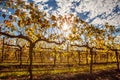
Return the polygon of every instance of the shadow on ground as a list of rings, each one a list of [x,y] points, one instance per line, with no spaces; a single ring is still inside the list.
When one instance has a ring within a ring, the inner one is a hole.
[[[114,69],[112,70],[106,70],[93,73],[93,75],[92,75],[88,73],[68,73],[56,74],[52,75],[48,74],[40,75],[41,76],[34,75],[34,80],[120,80],[120,71]],[[1,80],[29,80],[29,77],[25,76],[20,76],[22,77],[10,77],[2,79],[0,79]]]

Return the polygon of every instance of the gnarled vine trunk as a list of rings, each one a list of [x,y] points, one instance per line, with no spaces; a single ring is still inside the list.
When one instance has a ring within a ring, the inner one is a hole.
[[[78,65],[80,65],[80,51],[78,51],[78,61],[79,59]]]
[[[32,67],[33,57],[32,53],[33,55],[33,49],[35,44],[34,43],[30,43],[29,50],[29,60],[30,58],[29,68],[30,80],[33,80]]]
[[[109,56],[108,58],[109,54],[108,56],[108,51],[106,55],[107,55],[106,58],[107,56],[106,61],[107,64],[108,62]]]
[[[22,66],[22,48],[20,48],[20,54],[19,58],[20,62],[20,66]]]
[[[92,50],[94,49],[90,48],[90,59],[91,57],[90,64],[90,74],[94,73],[92,72],[93,70],[93,51]]]
[[[119,56],[117,50],[115,50],[116,57],[117,69],[118,71],[119,69]]]
[[[55,50],[54,59],[54,68],[56,65],[56,52]]]
[[[86,54],[86,64],[88,64],[88,51]]]
[[[4,56],[4,44],[5,38],[3,36],[3,40],[2,49],[2,53],[1,62],[3,62]]]

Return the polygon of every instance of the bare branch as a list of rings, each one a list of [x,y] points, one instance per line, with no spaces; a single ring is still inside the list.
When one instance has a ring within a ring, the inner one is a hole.
[[[120,51],[120,49],[114,49],[111,47],[107,45],[105,45],[107,48],[113,51]]]
[[[90,47],[86,44],[87,45],[80,45],[76,44],[74,45],[70,45],[72,46],[83,47],[85,47],[89,49],[93,48],[99,50],[106,50],[104,48],[100,48],[94,47]]]
[[[82,47],[91,48],[87,45],[79,45],[77,44],[73,45],[73,44],[70,46]]]
[[[28,38],[30,37],[24,36],[22,34],[15,36],[16,35],[11,35],[7,33],[3,32],[0,32],[0,34],[11,38],[20,38],[26,40],[30,42],[33,42]]]
[[[35,44],[40,41],[44,41],[48,43],[54,43],[58,45],[59,45],[63,44],[66,40],[61,41],[63,42],[51,41],[50,40],[43,38],[45,39],[40,38],[36,40],[35,43]]]
[[[4,43],[4,45],[11,46],[18,47],[20,50],[22,47],[18,45],[10,44]]]
[[[4,45],[11,46],[12,48],[12,46],[17,48],[14,49],[18,49],[19,51],[20,47],[16,45],[10,44],[5,43]]]

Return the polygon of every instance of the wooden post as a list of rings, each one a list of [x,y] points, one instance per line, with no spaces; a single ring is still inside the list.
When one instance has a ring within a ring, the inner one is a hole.
[[[33,49],[35,45],[36,44],[30,43],[29,50],[29,57],[30,61],[29,68],[30,80],[33,80],[32,68],[33,56]]]
[[[90,59],[91,57],[90,64],[90,74],[94,73],[92,72],[93,70],[93,48],[90,48]]]
[[[80,65],[80,51],[78,51],[78,61],[79,59],[78,65]]]
[[[3,40],[2,49],[2,57],[1,61],[3,62],[4,58],[4,42],[5,38],[3,36]]]
[[[116,57],[117,69],[118,71],[119,69],[119,59],[117,50],[115,50]]]

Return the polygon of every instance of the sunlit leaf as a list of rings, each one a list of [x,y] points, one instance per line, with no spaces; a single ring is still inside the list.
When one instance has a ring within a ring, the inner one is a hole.
[[[9,27],[12,25],[10,21],[6,20],[4,22],[8,28]]]
[[[76,32],[76,28],[74,26],[72,29],[73,34],[77,33]]]
[[[53,14],[51,17],[51,20],[56,20],[56,18]]]
[[[53,23],[52,26],[55,27],[57,26],[57,23]]]

